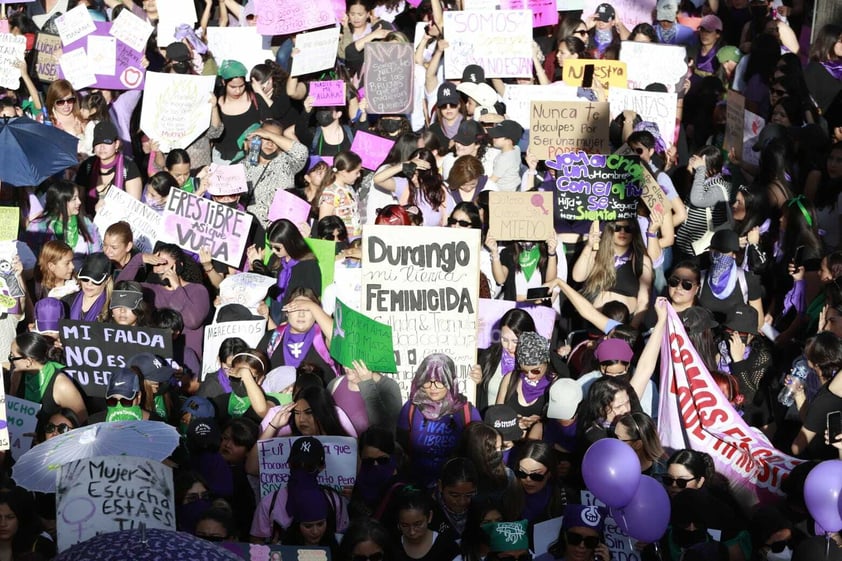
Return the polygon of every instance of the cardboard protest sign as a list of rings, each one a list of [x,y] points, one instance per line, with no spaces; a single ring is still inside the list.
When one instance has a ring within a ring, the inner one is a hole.
[[[350,150],[360,156],[362,160],[362,167],[373,171],[379,167],[386,158],[394,145],[395,141],[390,139],[362,131],[358,131],[355,135]]]
[[[552,194],[548,192],[499,192],[489,192],[489,203],[490,213],[488,234],[498,240],[522,240],[545,241],[555,235],[553,223],[552,202]]]
[[[460,79],[465,67],[471,64],[477,64],[485,70],[486,77],[532,77],[532,12],[527,10],[467,11],[444,11],[444,33],[449,46],[445,51],[445,78],[450,79]]]
[[[64,78],[71,82],[72,86],[76,89],[83,89],[96,83],[96,77],[93,71],[91,63],[84,48],[79,48],[72,51],[65,50],[59,60],[59,76]]]
[[[528,304],[524,302],[518,303],[508,300],[486,299],[479,299],[477,344],[478,348],[487,348],[492,344],[500,341],[500,330],[499,321],[506,312],[514,308],[523,309],[532,317],[538,333],[546,338],[551,339],[558,313],[551,307]]]
[[[131,357],[142,352],[150,352],[165,358],[172,358],[172,336],[169,330],[147,327],[135,327],[62,319],[60,323],[60,338],[65,354],[66,367],[64,371],[75,379],[83,388],[87,396],[104,398],[110,374],[117,368],[125,367]]]
[[[298,52],[293,57],[291,72],[291,76],[299,76],[332,68],[335,62],[339,39],[339,27],[332,27],[326,29],[300,34],[296,38],[296,48]],[[263,20],[262,15],[259,21]]]
[[[258,306],[266,297],[268,288],[276,284],[276,278],[253,273],[238,273],[227,277],[220,283],[219,290],[220,305],[235,303],[245,306],[255,315]]]
[[[114,20],[109,33],[134,50],[140,52],[145,52],[149,37],[154,29],[152,25],[145,20],[140,18],[129,10],[122,10],[116,19]]]
[[[158,12],[157,35],[157,42],[158,46],[164,48],[171,43],[177,40],[175,37],[175,31],[178,26],[182,24],[186,24],[192,27],[198,20],[194,0],[167,0],[161,2],[157,8]]]
[[[149,72],[146,77],[146,83],[142,105],[140,126],[149,137],[161,143],[164,148],[186,148],[209,127],[212,107],[210,101],[215,81],[215,76],[201,76],[157,73]]]
[[[17,254],[17,245],[12,241],[0,241],[0,277],[5,283],[8,295],[15,299],[24,295],[24,291],[17,279],[13,267],[13,261]]]
[[[625,63],[612,60],[601,60],[569,59],[564,61],[563,71],[563,81],[570,86],[590,88],[597,84],[607,90],[613,87],[627,87],[627,69]]]
[[[323,240],[312,238],[305,238],[305,241],[316,257],[320,269],[322,285],[322,291],[333,282],[334,271],[336,255],[336,242],[332,240]]]
[[[335,24],[336,16],[331,0],[255,0],[255,13],[261,14],[257,21],[257,31],[263,35],[285,35]]]
[[[0,207],[0,241],[17,240],[19,232],[20,209],[16,207],[5,207]]]
[[[647,207],[651,211],[656,211],[665,215],[672,211],[672,204],[658,182],[656,178],[646,165],[641,165],[642,172],[641,191],[640,199]],[[634,158],[637,154],[626,144],[624,144],[613,154],[627,156]]]
[[[249,234],[253,218],[251,214],[194,195],[180,189],[172,189],[167,201],[162,218],[163,222],[159,235],[159,240],[174,243],[180,247],[196,254],[201,248],[208,247],[212,258],[233,267],[239,267],[245,248],[249,242]]]
[[[219,348],[225,339],[233,337],[239,338],[246,342],[250,348],[256,348],[265,333],[266,327],[266,321],[262,319],[250,320],[215,323],[205,326],[202,365],[202,375],[200,379],[204,380],[208,373],[216,372],[220,367],[218,356]]]
[[[315,436],[323,445],[325,456],[325,470],[319,473],[318,478],[319,484],[333,487],[340,491],[343,486],[354,484],[356,479],[357,463],[357,440],[351,437],[331,436]],[[286,485],[289,478],[288,458],[292,443],[299,437],[281,437],[258,441],[260,497],[263,497]]]
[[[58,61],[62,53],[62,46],[60,36],[46,33],[38,33],[36,40],[35,48],[37,52],[36,63],[36,74],[39,80],[46,82],[53,82],[59,78],[59,65]]]
[[[420,238],[415,227],[367,225],[363,231],[363,247],[362,312],[372,319],[391,325],[398,373],[395,377],[406,399],[416,367],[430,353],[443,353],[452,358],[458,370],[459,389],[473,401],[474,383],[468,384],[468,373],[476,358],[476,333],[478,302],[480,234],[478,230],[466,229],[430,228]]]
[[[287,219],[294,224],[298,225],[307,222],[311,209],[311,203],[284,189],[279,189],[276,193],[270,206],[268,213],[268,218],[270,222],[283,218]]]
[[[57,17],[55,23],[63,45],[68,46],[96,30],[91,16],[86,6],[81,4]]]
[[[414,90],[413,83],[415,65],[412,45],[405,43],[370,42],[364,50],[364,62],[363,71],[368,111],[374,114],[405,114],[412,111]]]
[[[334,316],[334,327],[330,349],[331,356],[345,367],[353,367],[353,361],[358,360],[363,361],[372,372],[397,372],[392,341],[392,329],[389,325],[377,322],[347,306],[341,300],[337,300]]]
[[[631,110],[640,115],[643,121],[650,121],[657,124],[662,138],[668,148],[673,145],[676,127],[677,93],[652,92],[613,87],[608,92],[608,98],[610,105],[610,116],[612,120],[626,110]]]
[[[211,163],[208,169],[208,192],[214,195],[220,196],[243,193],[247,191],[246,177],[244,165],[240,163],[229,165]]]
[[[651,24],[653,20],[653,13],[656,4],[656,0],[612,0],[611,4],[614,8],[618,17],[621,20],[628,30],[632,30],[638,23],[646,23]],[[602,3],[602,0],[583,0],[579,3],[580,0],[558,0],[559,10],[572,10],[583,9],[582,18],[586,20],[590,15],[595,14],[598,5]]]
[[[102,199],[103,203],[93,219],[100,233],[104,234],[108,227],[117,222],[122,221],[127,222],[132,229],[134,247],[142,252],[151,253],[157,241],[158,232],[162,223],[161,215],[147,205],[136,199],[121,189],[110,188]]]
[[[610,122],[609,104],[602,102],[554,102],[532,101],[530,123],[529,153],[541,159],[552,160],[559,154],[574,151],[584,151],[590,153],[605,153],[609,151],[608,135]]]
[[[531,85],[507,84],[502,98],[506,106],[506,112],[507,118],[516,121],[525,129],[530,129],[530,114],[532,101],[578,101],[577,89],[562,82],[557,82],[549,85]]]
[[[268,47],[271,42],[271,38],[260,35],[255,26],[223,27],[209,26],[207,30],[207,37],[208,47],[218,65],[225,60],[233,59],[243,63],[249,70],[256,65],[264,63],[267,59],[274,60],[274,55]]]
[[[67,76],[66,59],[70,52],[81,50],[86,53],[88,70],[94,74],[95,80],[92,85],[99,88],[119,90],[130,90],[143,88],[146,71],[142,63],[144,52],[135,50],[130,46],[111,35],[112,23],[108,22],[95,22],[95,30],[89,34],[71,43],[64,43],[64,53],[59,60],[62,71],[67,79],[73,82],[71,78]]]
[[[745,120],[745,96],[740,93],[733,90],[728,90],[726,97],[726,127],[723,148],[727,150],[733,148],[738,155],[742,155],[743,149],[743,136]]]
[[[326,81],[314,81],[309,83],[309,95],[313,97],[313,107],[319,107],[344,106],[346,102],[346,89],[344,80],[328,80]]]
[[[0,86],[6,88],[17,89],[21,86],[20,82],[21,74],[18,64],[24,60],[24,54],[26,46],[26,38],[22,35],[13,35],[9,33],[0,33]]]
[[[11,396],[6,396],[5,401],[6,419],[8,423],[10,446],[10,451],[13,459],[18,460],[20,456],[31,448],[33,439],[37,424],[37,416],[42,404]]]
[[[63,465],[58,469],[56,499],[58,550],[63,551],[98,534],[138,528],[140,523],[144,523],[148,529],[176,530],[172,469],[160,462],[132,456],[100,456],[74,461]]]
[[[638,158],[616,154],[608,155],[599,154],[589,155],[582,151],[556,155],[556,160],[547,160],[546,165],[557,172],[554,205],[557,220],[583,221],[610,221],[635,218],[638,198],[641,194],[640,184],[643,174],[643,170]]]
[[[556,25],[558,22],[558,11],[556,5],[556,0],[499,0],[500,4],[500,9],[507,10],[532,10],[533,18],[532,27],[538,27]]]
[[[679,84],[687,72],[687,65],[685,61],[686,51],[683,46],[669,45],[628,41],[622,41],[619,59],[627,64],[628,87],[634,89],[644,89],[652,83],[660,83],[666,86],[668,92],[676,92]],[[658,61],[654,65],[653,61]]]

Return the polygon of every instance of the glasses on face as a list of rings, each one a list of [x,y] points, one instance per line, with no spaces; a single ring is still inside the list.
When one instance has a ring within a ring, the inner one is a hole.
[[[543,368],[538,367],[540,368],[526,369],[520,369],[520,372],[525,375],[527,375],[531,374],[537,376],[541,375],[543,372]]]
[[[685,489],[689,483],[696,480],[698,478],[677,478],[667,475],[663,475],[662,480],[665,486],[670,487],[675,486],[681,489]]]
[[[391,458],[388,456],[379,456],[381,457],[369,458],[363,458],[361,461],[361,465],[369,467],[386,465],[390,462]]]
[[[546,472],[542,473],[533,472],[529,474],[520,468],[518,468],[515,473],[518,479],[529,479],[535,482],[542,482],[546,477]]]
[[[599,538],[595,536],[585,536],[579,533],[571,531],[566,531],[566,540],[568,545],[575,546],[583,543],[585,548],[594,549],[599,545]]]
[[[695,282],[688,279],[683,279],[677,276],[671,276],[668,280],[668,285],[672,288],[677,288],[680,284],[683,290],[689,291],[695,286]]]
[[[453,226],[457,224],[462,227],[465,228],[469,228],[472,226],[471,222],[463,220],[459,220],[451,217],[452,218],[448,218],[447,222],[448,226]]]
[[[781,553],[791,544],[791,540],[783,540],[764,545],[769,548],[771,552],[776,553]]]
[[[448,103],[438,106],[442,109],[454,109],[460,107],[456,104]]]
[[[102,285],[107,279],[107,277],[106,277],[99,281],[93,279],[89,277],[81,277],[82,276],[78,277],[79,282],[89,283],[98,286]]]
[[[445,385],[442,381],[432,380],[428,381],[422,385],[422,388],[427,389],[444,389]]]
[[[206,491],[201,493],[187,493],[184,498],[184,503],[190,503],[195,502],[201,500],[211,500],[212,496],[211,496],[210,492]]]
[[[384,552],[376,552],[369,555],[354,555],[351,557],[351,561],[383,561],[384,556]]]
[[[45,434],[55,434],[53,433],[63,434],[70,430],[73,428],[63,422],[57,425],[53,423],[50,423],[45,426]]]
[[[72,97],[68,98],[60,99],[56,100],[55,105],[58,106],[72,105],[76,103],[76,101],[75,97]]]
[[[632,226],[630,225],[615,225],[614,228],[615,233],[632,233],[633,231]]]
[[[221,542],[225,540],[225,536],[210,535],[198,534],[197,532],[196,536],[207,541],[214,542],[216,543]]]
[[[108,407],[114,407],[119,404],[125,407],[132,407],[134,404],[134,399],[122,398],[112,397],[106,399],[106,403]]]
[[[27,357],[21,356],[15,356],[10,353],[7,358],[7,359],[10,364],[16,362],[14,361],[20,360],[25,358]]]

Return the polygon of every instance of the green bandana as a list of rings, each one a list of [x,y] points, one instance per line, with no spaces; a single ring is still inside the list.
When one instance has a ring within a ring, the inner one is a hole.
[[[50,361],[46,363],[42,369],[37,374],[25,375],[25,393],[24,398],[29,401],[41,403],[47,387],[57,371],[63,370],[64,366],[58,363]]]
[[[158,395],[153,397],[155,413],[159,416],[164,419],[168,419],[168,414],[165,401],[163,395]]]
[[[532,249],[526,250],[522,250],[519,256],[519,266],[527,281],[529,281],[536,270],[540,257],[540,249],[538,245],[535,245]]]
[[[64,228],[60,219],[57,219],[51,222],[51,227],[56,236],[61,239],[71,247],[75,249],[79,237],[78,222],[78,216],[71,216],[67,222],[67,231],[64,233]]]
[[[195,193],[195,186],[193,177],[189,177],[182,187],[180,188],[183,190],[188,193]]]
[[[481,527],[488,537],[491,552],[505,552],[523,550],[528,550],[529,546],[529,539],[527,531],[527,520],[518,520],[520,521],[491,523],[483,524]]]
[[[229,397],[228,408],[228,412],[231,417],[240,417],[244,415],[251,405],[249,397],[240,397],[232,392]]]
[[[107,422],[118,421],[127,421],[142,420],[143,416],[141,407],[139,405],[127,407],[118,404],[117,406],[107,408],[106,420]]]

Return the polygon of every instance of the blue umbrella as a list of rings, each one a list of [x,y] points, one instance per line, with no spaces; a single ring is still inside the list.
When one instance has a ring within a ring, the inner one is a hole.
[[[16,186],[35,186],[55,174],[79,163],[77,155],[78,138],[52,126],[45,125],[26,117],[0,119],[0,180]]]

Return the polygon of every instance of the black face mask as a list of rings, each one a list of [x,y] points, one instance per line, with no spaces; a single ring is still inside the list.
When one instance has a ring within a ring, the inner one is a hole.
[[[381,119],[380,123],[380,127],[383,132],[390,134],[397,132],[401,129],[402,122],[397,119]]]
[[[331,124],[334,120],[332,111],[320,110],[316,112],[315,118],[318,125],[323,127]]]
[[[270,161],[274,159],[279,155],[280,151],[278,150],[270,154],[268,154],[265,152],[261,150],[260,153],[260,157],[268,161]]]
[[[707,531],[701,527],[694,530],[689,530],[675,526],[672,531],[672,537],[678,546],[684,549],[688,548],[698,543],[706,542]]]

